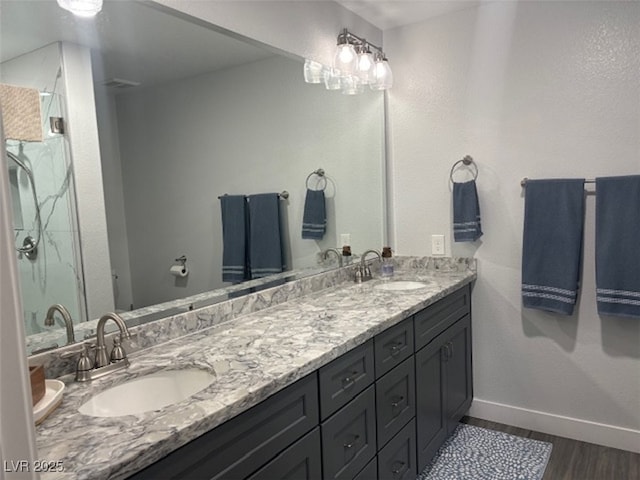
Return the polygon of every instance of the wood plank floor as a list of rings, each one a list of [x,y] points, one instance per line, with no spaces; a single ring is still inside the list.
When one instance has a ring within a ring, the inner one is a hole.
[[[551,435],[470,417],[463,417],[462,422],[472,425],[504,432],[510,434],[548,442],[553,444],[552,453],[543,480],[640,480],[640,454]]]

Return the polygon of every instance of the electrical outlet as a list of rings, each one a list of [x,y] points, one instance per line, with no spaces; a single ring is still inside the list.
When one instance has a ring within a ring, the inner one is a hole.
[[[340,248],[344,246],[351,246],[351,235],[348,233],[344,233],[346,234],[340,234],[340,240],[341,244],[339,246]]]
[[[445,245],[444,241],[445,237],[441,234],[432,235],[432,255],[445,255]]]

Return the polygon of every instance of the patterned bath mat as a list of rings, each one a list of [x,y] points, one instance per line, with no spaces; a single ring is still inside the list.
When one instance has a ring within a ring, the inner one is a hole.
[[[541,480],[547,465],[552,447],[550,443],[539,441],[461,423],[436,454],[431,464],[418,476],[417,480]]]

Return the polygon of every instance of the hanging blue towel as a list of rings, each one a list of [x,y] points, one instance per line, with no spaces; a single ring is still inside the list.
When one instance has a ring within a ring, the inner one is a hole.
[[[247,220],[246,215],[246,199],[244,195],[225,195],[220,197],[222,218],[223,244],[222,279],[225,282],[239,283],[249,278],[248,273],[246,247]]]
[[[476,240],[482,236],[479,204],[475,180],[461,183],[453,182],[453,229],[455,242],[471,242]]]
[[[282,272],[284,268],[284,261],[280,219],[280,202],[278,193],[249,195],[249,221],[250,225],[249,256],[250,271],[252,279],[258,278]]]
[[[302,239],[314,239],[318,240],[322,239],[326,231],[326,212],[324,191],[307,189],[303,214],[302,235]]]
[[[579,286],[584,217],[584,179],[560,179],[556,180],[526,180],[522,269],[522,298],[524,307],[550,311],[571,316],[573,312]]]
[[[640,318],[640,175],[596,178],[596,280],[598,313],[602,315],[630,316]]]

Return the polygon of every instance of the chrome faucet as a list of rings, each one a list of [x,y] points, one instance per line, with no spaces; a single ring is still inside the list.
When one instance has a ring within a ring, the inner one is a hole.
[[[73,322],[70,314],[66,307],[60,304],[55,304],[50,306],[46,314],[44,322],[45,326],[54,326],[54,315],[56,311],[59,312],[65,322],[67,339],[67,344],[75,343],[75,337],[73,327]]]
[[[379,251],[373,249],[369,249],[362,254],[359,265],[356,266],[355,276],[354,280],[358,283],[372,279],[372,276],[370,268],[366,263],[366,256],[370,253],[376,254],[381,262],[382,257]]]
[[[324,260],[328,259],[329,253],[333,253],[337,256],[339,265],[341,268],[343,265],[343,261],[342,254],[335,248],[330,248],[321,252],[321,258]]]
[[[123,336],[130,339],[130,334],[126,325],[121,317],[115,313],[111,312],[102,316],[99,320],[97,326],[97,340],[95,364],[94,368],[98,368],[108,366],[110,361],[106,352],[104,327],[107,321],[112,319],[117,324],[120,330],[120,340]],[[126,359],[126,355],[119,343],[120,342],[114,341],[114,351],[112,354],[117,351],[116,358],[113,358],[114,362]]]

